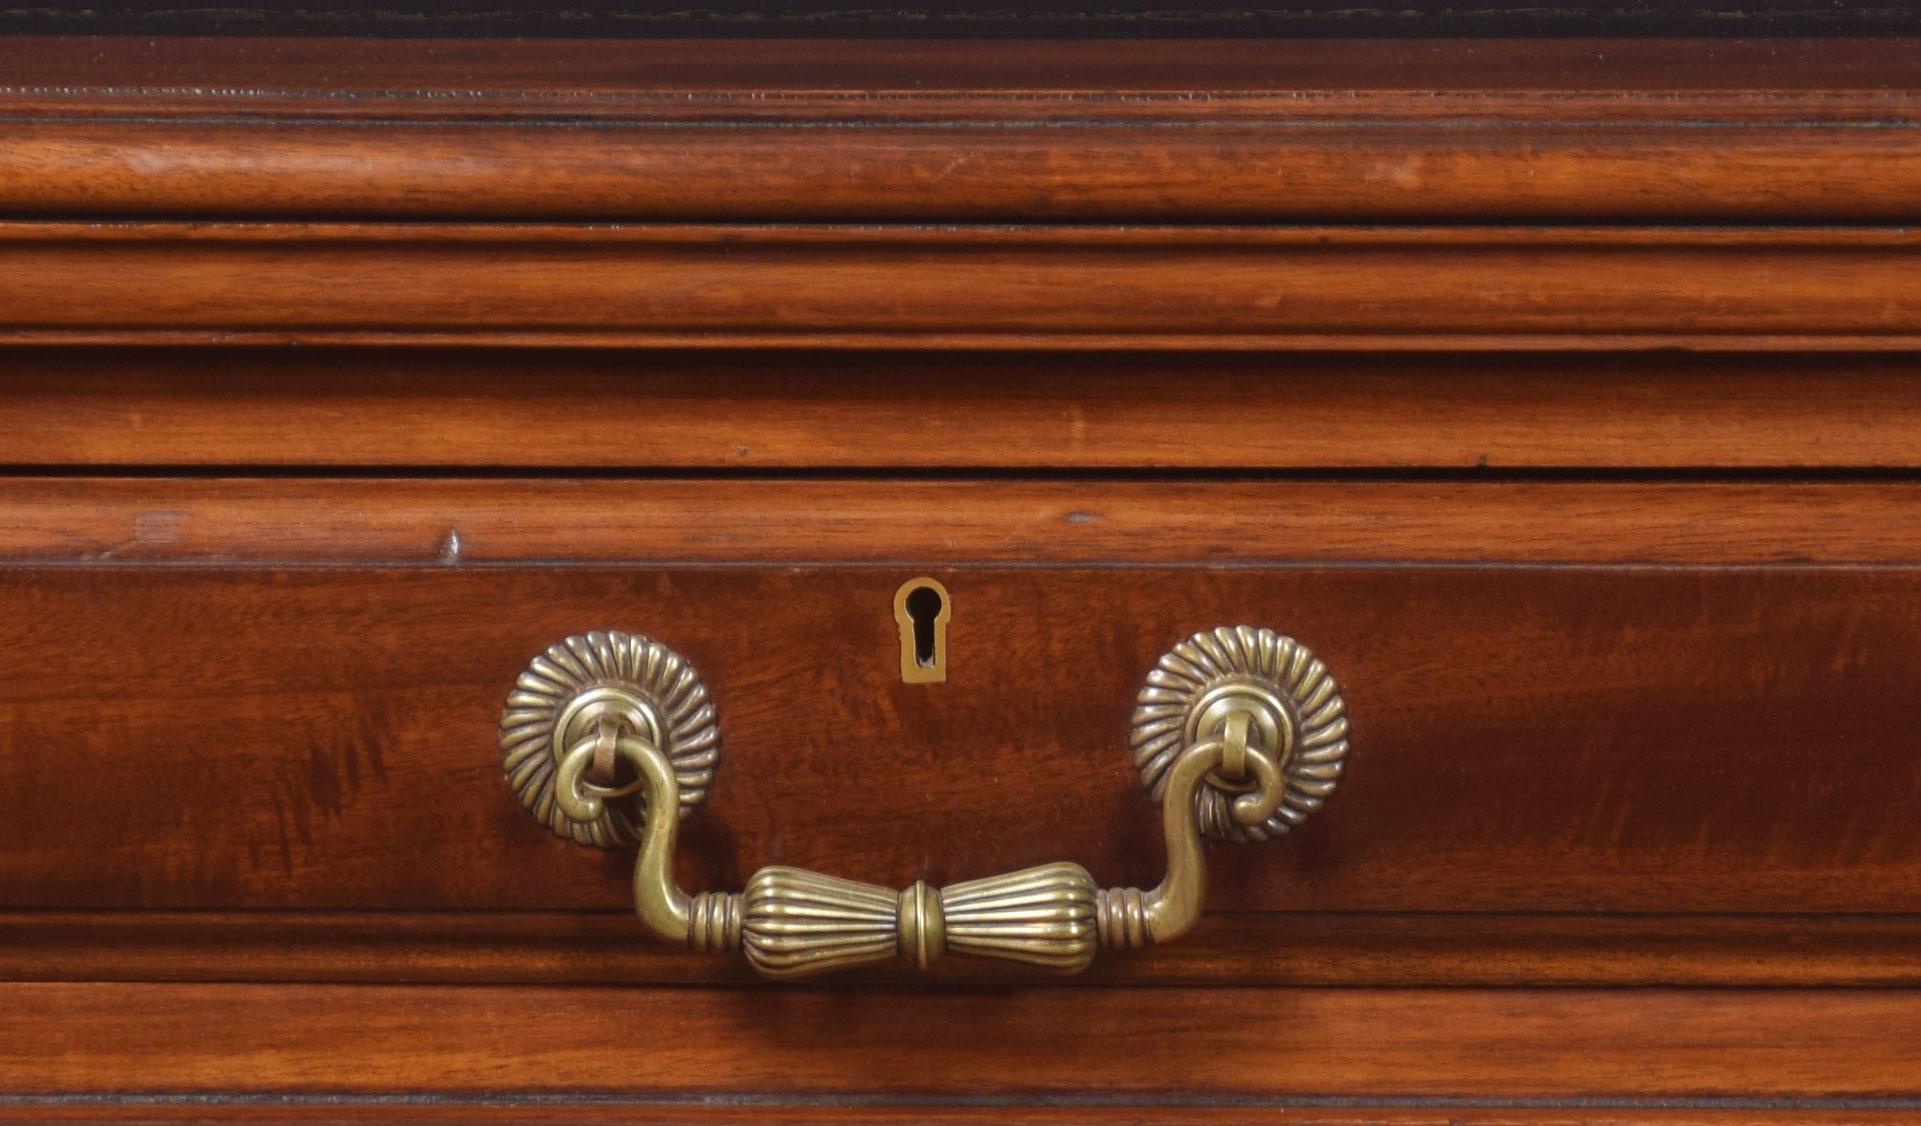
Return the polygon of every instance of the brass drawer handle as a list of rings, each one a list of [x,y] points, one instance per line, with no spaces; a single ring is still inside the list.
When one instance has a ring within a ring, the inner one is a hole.
[[[1143,782],[1162,807],[1168,872],[1154,889],[1099,888],[1084,867],[1064,861],[935,889],[921,880],[903,891],[779,865],[760,869],[741,893],[683,891],[672,874],[679,816],[654,816],[653,810],[691,810],[713,779],[719,748],[713,704],[692,666],[666,646],[641,636],[608,631],[569,638],[535,659],[514,685],[501,722],[500,741],[507,780],[527,810],[564,837],[602,847],[640,846],[633,881],[637,914],[658,937],[699,950],[741,951],[758,972],[775,977],[796,976],[904,956],[924,969],[945,953],[1004,959],[1071,973],[1085,968],[1098,947],[1131,949],[1176,938],[1200,915],[1205,885],[1203,837],[1239,841],[1267,840],[1302,822],[1336,787],[1348,746],[1344,704],[1333,676],[1303,646],[1270,630],[1235,627],[1197,633],[1162,657],[1137,698],[1131,742]]]

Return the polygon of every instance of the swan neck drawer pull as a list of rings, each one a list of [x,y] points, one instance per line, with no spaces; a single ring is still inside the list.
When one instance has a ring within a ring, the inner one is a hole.
[[[1255,842],[1284,834],[1320,806],[1338,782],[1348,745],[1344,705],[1337,685],[1322,663],[1295,641],[1264,629],[1233,627],[1197,633],[1162,657],[1138,696],[1131,741],[1144,786],[1161,807],[1167,859],[1166,875],[1153,889],[1101,888],[1080,864],[1059,862],[936,888],[921,880],[901,890],[785,866],[762,867],[740,892],[685,892],[673,874],[679,822],[711,785],[719,753],[714,707],[693,667],[669,648],[642,636],[609,631],[568,638],[536,658],[515,684],[500,724],[507,782],[530,813],[567,839],[604,848],[639,847],[633,882],[637,915],[657,937],[701,951],[738,952],[762,975],[790,977],[899,958],[925,969],[947,954],[1006,960],[1071,974],[1088,966],[1098,948],[1132,949],[1177,938],[1200,916],[1205,890],[1204,838]]]

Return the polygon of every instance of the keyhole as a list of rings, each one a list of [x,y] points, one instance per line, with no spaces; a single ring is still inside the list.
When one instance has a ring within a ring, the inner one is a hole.
[[[946,681],[946,627],[951,615],[951,601],[944,587],[932,578],[912,579],[897,591],[894,603],[894,612],[900,631],[902,680],[907,683],[937,683]]]
[[[912,621],[915,657],[917,664],[924,668],[933,666],[935,651],[935,622],[945,603],[939,593],[929,586],[917,586],[906,597],[906,610]]]

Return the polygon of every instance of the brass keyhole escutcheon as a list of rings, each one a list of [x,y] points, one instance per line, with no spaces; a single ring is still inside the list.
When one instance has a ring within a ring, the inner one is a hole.
[[[913,684],[946,682],[947,676],[947,628],[951,615],[951,599],[943,585],[932,578],[918,577],[902,585],[895,594],[893,609],[900,635],[900,666],[903,683]]]

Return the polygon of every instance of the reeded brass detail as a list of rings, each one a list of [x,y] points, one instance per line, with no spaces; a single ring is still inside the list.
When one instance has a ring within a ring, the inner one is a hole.
[[[900,948],[899,893],[886,887],[783,866],[762,868],[749,879],[743,898],[743,929],[747,961],[760,973],[777,977],[798,976],[885,960],[896,956]]]
[[[756,970],[770,977],[792,977],[901,958],[925,969],[947,953],[1016,962],[1068,974],[1086,968],[1098,948],[1133,949],[1183,935],[1198,920],[1205,893],[1203,834],[1260,840],[1296,825],[1333,790],[1346,749],[1344,710],[1338,690],[1320,662],[1291,639],[1242,626],[1197,634],[1164,657],[1139,697],[1133,742],[1145,782],[1160,801],[1168,871],[1154,889],[1099,888],[1084,867],[1063,861],[936,889],[920,880],[904,891],[780,865],[760,869],[741,893],[685,893],[672,872],[680,816],[654,817],[650,810],[686,810],[710,783],[717,752],[711,704],[692,669],[672,651],[644,638],[612,632],[569,639],[539,658],[517,684],[501,726],[510,782],[530,811],[578,841],[599,844],[628,832],[640,843],[633,880],[637,915],[656,936],[697,950],[740,951]],[[614,763],[625,784],[592,781],[594,770]],[[624,680],[609,671],[633,671],[639,679]]]
[[[1083,867],[1069,862],[1056,862],[1002,875],[951,885],[941,890],[939,899],[947,949],[956,954],[1005,959],[1064,973],[1078,972],[1090,963],[1097,947],[1098,886]]]
[[[679,786],[677,799],[683,814],[704,797],[719,757],[715,715],[704,686],[685,660],[666,647],[643,637],[610,631],[570,637],[534,658],[516,681],[500,723],[499,743],[507,782],[531,814],[565,838],[604,848],[629,847],[638,840],[645,803],[606,802],[594,818],[576,818],[560,806],[555,776],[567,749],[603,730],[637,735],[666,753]],[[638,792],[639,786],[607,787],[593,780],[589,769],[581,786],[586,793],[608,799]]]
[[[1248,824],[1232,812],[1229,804],[1247,788],[1244,780],[1216,774],[1198,794],[1195,813],[1204,836],[1233,841],[1264,840],[1287,833],[1321,805],[1337,786],[1348,748],[1345,708],[1338,685],[1320,660],[1297,642],[1272,631],[1242,626],[1198,632],[1163,656],[1138,697],[1131,740],[1137,766],[1151,795],[1165,804],[1172,799],[1169,781],[1175,760],[1198,743],[1224,736],[1229,715],[1242,712],[1250,716],[1249,746],[1259,746],[1280,770],[1285,787],[1281,800],[1264,819]]]
[[[892,610],[900,632],[900,666],[902,681],[908,684],[943,683],[947,680],[947,630],[952,608],[951,598],[943,585],[930,577],[917,577],[903,584],[896,593]],[[917,650],[916,622],[909,606],[909,600],[917,591],[929,590],[940,598],[940,608],[932,622],[932,644],[929,659],[923,663]]]

